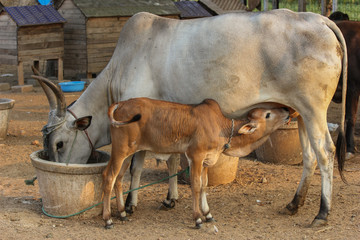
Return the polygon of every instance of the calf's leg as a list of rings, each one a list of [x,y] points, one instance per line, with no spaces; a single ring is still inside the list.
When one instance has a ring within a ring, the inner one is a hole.
[[[109,229],[113,227],[113,223],[111,217],[111,202],[110,204],[111,197],[111,193],[118,175],[121,169],[123,162],[126,157],[126,155],[122,154],[117,154],[116,152],[112,151],[111,157],[109,162],[106,168],[103,173],[103,219],[105,222],[105,228]]]
[[[123,177],[126,171],[129,167],[131,160],[131,156],[126,158],[122,166],[119,174],[117,177],[115,184],[115,191],[117,206],[118,210],[120,214],[120,220],[125,221],[127,221],[126,213],[124,204],[123,195],[123,190],[122,185]]]
[[[202,224],[202,214],[200,210],[200,194],[202,190],[201,175],[203,168],[202,163],[204,158],[203,156],[199,156],[199,154],[188,154],[187,152],[186,156],[188,159],[190,163],[190,174],[191,186],[193,202],[193,218],[195,221],[195,227],[197,228],[201,228]]]

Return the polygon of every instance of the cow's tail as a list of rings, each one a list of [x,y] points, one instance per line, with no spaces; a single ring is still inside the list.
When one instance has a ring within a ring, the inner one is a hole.
[[[345,161],[346,148],[345,127],[345,115],[346,103],[347,81],[347,74],[348,64],[347,49],[345,40],[340,30],[334,22],[326,18],[326,25],[333,31],[337,38],[340,43],[343,52],[342,67],[342,77],[343,81],[342,92],[342,112],[340,128],[339,133],[337,140],[336,147],[336,153],[338,161],[338,168],[341,178],[345,183],[347,182],[343,173]]]
[[[124,121],[118,121],[114,119],[114,112],[118,109],[120,104],[118,103],[114,103],[109,107],[108,114],[109,119],[112,125],[112,126],[117,127],[128,124],[134,122],[139,121],[141,118],[141,114],[137,114],[133,116],[130,120]]]

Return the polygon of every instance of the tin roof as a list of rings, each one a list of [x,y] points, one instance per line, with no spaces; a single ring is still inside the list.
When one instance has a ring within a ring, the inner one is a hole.
[[[181,1],[179,2],[175,2],[176,7],[180,10],[181,14],[180,15],[181,18],[192,18],[209,17],[213,15],[210,13],[205,9],[197,2],[193,1]]]
[[[51,6],[33,5],[35,6],[8,7],[4,7],[4,9],[11,17],[15,21],[18,26],[23,26],[40,25],[58,23],[64,23],[67,21]]]
[[[231,12],[247,11],[247,7],[239,0],[200,0],[200,2],[216,13],[219,14],[223,14]]]
[[[86,17],[101,17],[124,16],[131,16],[139,12],[149,12],[158,15],[179,15],[180,11],[176,7],[172,0],[73,0],[74,4],[79,8]]]

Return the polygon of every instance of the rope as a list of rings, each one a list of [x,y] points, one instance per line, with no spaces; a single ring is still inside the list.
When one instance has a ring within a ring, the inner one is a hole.
[[[234,119],[230,119],[232,120],[231,132],[228,143],[227,142],[224,146],[224,150],[225,150],[231,147],[231,141],[233,137],[234,129]]]
[[[177,173],[170,176],[164,178],[158,181],[133,189],[132,189],[122,193],[125,194],[127,194],[134,191],[142,189],[146,187],[160,183],[166,180],[174,177],[186,172],[187,176],[189,173],[189,167],[187,167],[187,168]],[[95,204],[76,213],[64,216],[58,216],[52,215],[48,213],[45,211],[43,205],[42,207],[42,211],[46,216],[54,218],[62,219],[67,218],[78,215],[95,207],[98,206],[104,202],[100,202],[96,204]],[[29,181],[32,181],[32,185],[35,180],[36,176],[33,180],[25,180],[26,185],[30,185],[26,183]],[[115,196],[110,199],[112,200],[116,198],[116,196]]]

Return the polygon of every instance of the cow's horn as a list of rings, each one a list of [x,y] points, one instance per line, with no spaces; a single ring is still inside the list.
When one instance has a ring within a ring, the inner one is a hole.
[[[45,78],[45,77],[32,75],[31,77],[32,77],[37,80],[38,80],[44,91],[48,99],[50,107],[50,110],[56,109],[56,116],[60,118],[64,118],[66,111],[66,106],[65,97],[63,93],[60,89],[59,87],[49,80]]]

